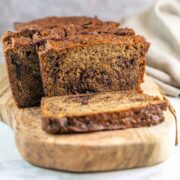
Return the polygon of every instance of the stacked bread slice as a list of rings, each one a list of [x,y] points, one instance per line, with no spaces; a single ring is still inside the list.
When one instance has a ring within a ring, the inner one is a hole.
[[[40,105],[41,99],[43,96],[42,107],[42,121],[44,129],[49,132],[54,133],[91,131],[111,129],[123,129],[133,127],[148,126],[156,124],[163,121],[163,112],[166,108],[166,102],[159,99],[141,94],[140,84],[143,83],[146,60],[146,55],[149,47],[149,43],[142,36],[138,35],[131,29],[122,27],[116,22],[99,20],[96,16],[95,18],[85,17],[49,17],[25,23],[15,23],[16,32],[5,32],[2,38],[9,79],[13,96],[18,107],[22,108]],[[80,102],[76,103],[73,99],[82,99],[88,99],[88,104],[84,105]],[[54,115],[54,109],[58,111]],[[109,98],[103,98],[104,96]]]

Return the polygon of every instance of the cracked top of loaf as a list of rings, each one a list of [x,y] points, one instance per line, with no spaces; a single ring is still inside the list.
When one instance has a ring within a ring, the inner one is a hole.
[[[84,34],[80,34],[72,36],[71,36],[67,39],[62,39],[64,40],[58,39],[49,39],[44,43],[40,44],[38,49],[40,54],[41,53],[45,53],[51,51],[49,50],[58,51],[65,50],[74,48],[75,47],[81,47],[83,48],[87,46],[96,45],[100,44],[123,45],[124,46],[124,50],[125,52],[128,48],[130,50],[129,54],[132,56],[136,56],[137,58],[146,54],[149,47],[149,43],[147,42],[143,36],[135,35],[122,35],[108,34],[104,33],[106,34],[89,34],[91,35]]]
[[[124,36],[133,35],[136,33],[131,29],[127,28],[123,28],[113,27],[111,23],[110,23],[105,22],[100,25],[93,26],[86,28],[82,27],[84,26],[76,25],[68,25],[60,27],[50,28],[46,28],[36,32],[33,36],[33,41],[36,42],[43,39],[48,38],[46,39],[58,38],[56,39],[60,38],[64,39],[70,36],[78,34],[90,35],[95,34],[112,34],[120,36]]]
[[[17,47],[15,46],[22,46],[28,44],[32,44],[44,41],[44,40],[49,39],[66,40],[71,39],[70,36],[81,35],[92,36],[90,35],[111,34],[117,36],[129,36],[134,35],[134,31],[132,29],[126,28],[118,28],[108,29],[108,27],[101,28],[100,26],[87,29],[83,29],[81,26],[71,25],[70,26],[66,26],[50,29],[43,29],[39,31],[35,30],[34,31],[30,30],[26,30],[14,32],[5,32],[2,38],[3,44],[5,49]]]
[[[53,17],[47,17],[39,19],[34,20],[29,22],[18,22],[14,24],[14,26],[16,30],[33,29],[41,29],[43,27],[57,26],[68,25],[72,24],[83,25],[85,27],[87,27],[93,25],[97,25],[102,23],[103,22],[96,17],[79,16],[59,17],[51,16]],[[120,24],[117,22],[110,22],[113,26],[117,26]]]
[[[92,33],[119,33],[119,31],[117,27],[119,25],[117,22],[109,21],[105,21],[105,22],[98,20],[98,23],[89,23],[87,26],[86,24],[82,25],[84,23],[70,24],[63,24],[62,20],[61,26],[47,26],[49,27],[39,26],[37,29],[36,27],[32,28],[25,28],[18,31],[14,32],[9,31],[4,33],[2,39],[4,47],[6,48],[10,47],[11,48],[15,47],[12,45],[23,45],[36,42],[41,41],[44,39],[53,38],[59,38],[63,39],[69,36],[80,33],[85,33],[83,34]],[[122,32],[120,29],[121,33],[133,34],[135,32],[132,30],[127,28]],[[92,21],[95,19],[91,17]],[[81,17],[79,17],[74,18],[77,19]],[[83,18],[86,19],[86,17]],[[83,21],[82,19],[83,23],[85,20]],[[114,29],[116,29],[118,30],[114,30]]]
[[[109,21],[101,21],[97,18],[81,17],[63,17],[59,18],[55,17],[50,17],[42,19],[33,21],[25,24],[30,25],[34,25],[33,28],[27,29],[27,28],[20,31],[14,32],[8,32],[4,33],[3,38],[3,45],[5,50],[14,48],[20,46],[30,45],[36,43],[40,46],[40,51],[44,50],[41,45],[43,45],[47,49],[52,48],[57,49],[65,47],[66,48],[70,48],[74,46],[89,45],[93,44],[102,43],[120,43],[133,44],[137,43],[136,48],[141,46],[142,54],[144,54],[148,51],[149,44],[143,37],[136,35],[132,29],[119,27],[117,22]],[[58,21],[61,22],[61,27],[46,27],[45,29],[43,25],[52,20],[54,23]],[[36,28],[37,24],[41,29]],[[71,22],[76,23],[77,20],[77,24],[73,24]],[[66,23],[71,21],[70,24]],[[26,27],[26,25],[23,26]]]

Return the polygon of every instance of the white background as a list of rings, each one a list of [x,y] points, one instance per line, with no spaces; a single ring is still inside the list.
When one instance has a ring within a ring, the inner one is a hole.
[[[180,146],[175,147],[174,152],[168,160],[161,164],[151,167],[128,170],[117,171],[113,172],[84,174],[75,174],[43,169],[31,165],[22,159],[16,148],[12,130],[4,124],[0,123],[0,180],[17,180],[21,179],[32,180],[44,180],[48,179],[53,180],[71,180],[69,179],[77,180],[81,179],[82,180],[86,179],[91,180],[117,180],[115,179],[125,180],[180,180]],[[97,15],[104,19],[117,20],[121,18],[121,17],[134,15],[149,7],[155,0],[82,0],[0,0],[0,34],[5,31],[12,29],[12,23],[16,21],[24,21],[40,17],[52,15],[87,15],[92,16]],[[178,119],[180,119],[180,98],[170,98],[170,100],[174,106],[178,114]],[[0,62],[3,63],[2,51],[0,54]]]

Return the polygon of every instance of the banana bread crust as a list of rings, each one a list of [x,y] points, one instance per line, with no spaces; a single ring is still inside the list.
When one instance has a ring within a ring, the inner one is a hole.
[[[14,23],[14,28],[19,31],[27,29],[39,29],[51,27],[57,27],[65,25],[69,25],[74,24],[83,26],[84,28],[88,28],[88,27],[96,25],[99,25],[103,22],[96,17],[78,16],[61,17],[57,17],[53,16],[51,17],[47,17],[39,19],[34,20],[29,22],[18,22]],[[109,24],[111,24],[112,27],[116,27],[120,25],[119,24],[118,22],[110,21],[106,23]]]

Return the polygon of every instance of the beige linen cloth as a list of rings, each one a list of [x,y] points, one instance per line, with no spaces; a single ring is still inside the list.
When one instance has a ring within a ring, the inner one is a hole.
[[[151,8],[139,15],[134,17],[122,19],[122,25],[125,26],[132,27],[137,33],[141,34],[146,37],[146,38],[151,44],[147,57],[147,65],[146,71],[155,81],[166,94],[175,97],[180,95],[180,1],[172,0],[161,0],[156,2],[156,4]]]

